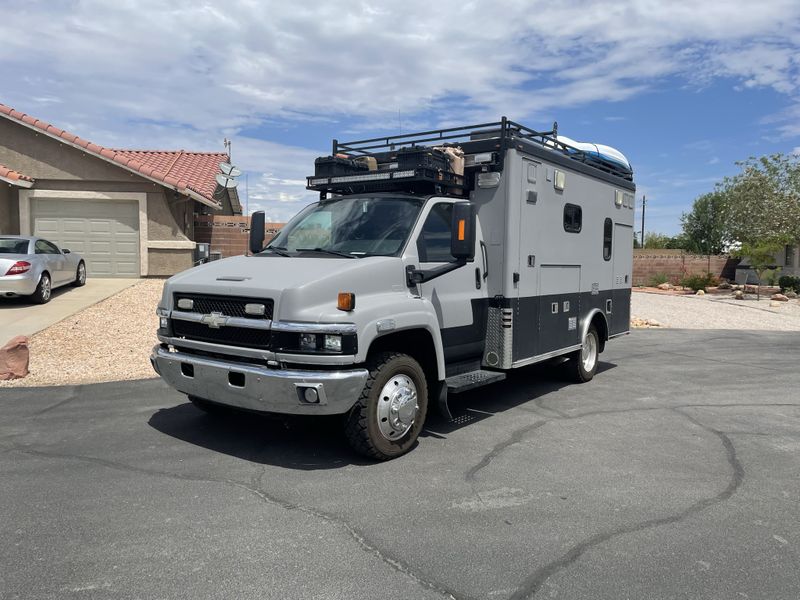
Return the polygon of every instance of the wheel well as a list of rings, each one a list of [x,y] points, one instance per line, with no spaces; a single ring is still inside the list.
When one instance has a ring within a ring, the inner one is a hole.
[[[601,313],[597,313],[592,317],[591,324],[597,329],[600,344],[599,351],[603,352],[609,334],[608,329],[608,325],[605,316]]]
[[[400,331],[381,336],[375,339],[369,347],[368,357],[378,352],[387,351],[401,352],[414,358],[420,365],[425,373],[430,391],[438,381],[437,359],[433,339],[430,333],[423,329],[413,329]]]

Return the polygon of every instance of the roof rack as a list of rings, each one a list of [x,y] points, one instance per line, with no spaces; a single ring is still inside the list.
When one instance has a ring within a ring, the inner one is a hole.
[[[550,131],[541,132],[502,117],[499,121],[343,142],[333,139],[330,158],[319,158],[315,175],[307,178],[307,187],[323,193],[356,193],[360,191],[388,191],[402,187],[413,193],[447,193],[460,196],[468,194],[471,178],[448,172],[447,168],[437,170],[428,164],[399,166],[393,162],[393,168],[401,170],[391,173],[380,166],[377,172],[352,172],[339,165],[331,165],[332,171],[326,172],[319,165],[320,161],[358,162],[359,157],[377,156],[379,161],[392,154],[418,148],[430,150],[431,146],[460,146],[466,154],[492,152],[492,170],[502,170],[506,148],[516,147],[523,149],[525,144],[535,144],[613,176],[632,181],[632,171],[621,164],[569,144],[558,138],[558,125],[555,121]],[[477,166],[465,164],[465,175]]]

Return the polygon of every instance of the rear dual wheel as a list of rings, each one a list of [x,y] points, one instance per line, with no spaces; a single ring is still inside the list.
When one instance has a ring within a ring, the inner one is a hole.
[[[386,460],[397,457],[409,451],[416,442],[423,426],[427,411],[428,390],[424,372],[416,360],[406,354],[389,352],[375,354],[368,362],[369,376],[358,401],[347,416],[345,433],[349,443],[358,452],[373,459]]]

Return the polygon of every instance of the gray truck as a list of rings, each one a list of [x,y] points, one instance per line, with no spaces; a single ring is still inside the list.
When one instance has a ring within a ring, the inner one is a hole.
[[[251,254],[207,263],[168,279],[157,312],[160,322],[151,364],[165,381],[207,412],[234,409],[294,415],[342,415],[347,439],[356,451],[381,461],[402,455],[414,446],[430,408],[449,418],[448,396],[502,380],[509,370],[555,358],[578,383],[592,380],[606,341],[629,332],[635,184],[630,166],[621,154],[606,147],[565,141],[556,131],[538,132],[504,118],[498,122],[342,143],[334,139],[331,156],[318,159],[306,186],[320,193],[319,201],[307,206],[264,247],[264,213],[253,214],[250,235]]]

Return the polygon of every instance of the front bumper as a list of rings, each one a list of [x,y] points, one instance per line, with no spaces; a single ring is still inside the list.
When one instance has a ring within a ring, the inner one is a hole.
[[[366,369],[356,369],[323,371],[274,369],[256,364],[238,362],[180,352],[171,352],[163,345],[156,345],[151,356],[151,363],[158,374],[170,385],[181,392],[215,402],[239,408],[271,413],[324,415],[345,413],[355,404],[369,375]],[[318,402],[312,403],[305,401],[304,391],[310,387],[317,391]]]
[[[32,295],[36,290],[38,283],[38,277],[34,278],[34,276],[27,274],[16,275],[0,276],[0,296],[13,295],[18,296]]]

